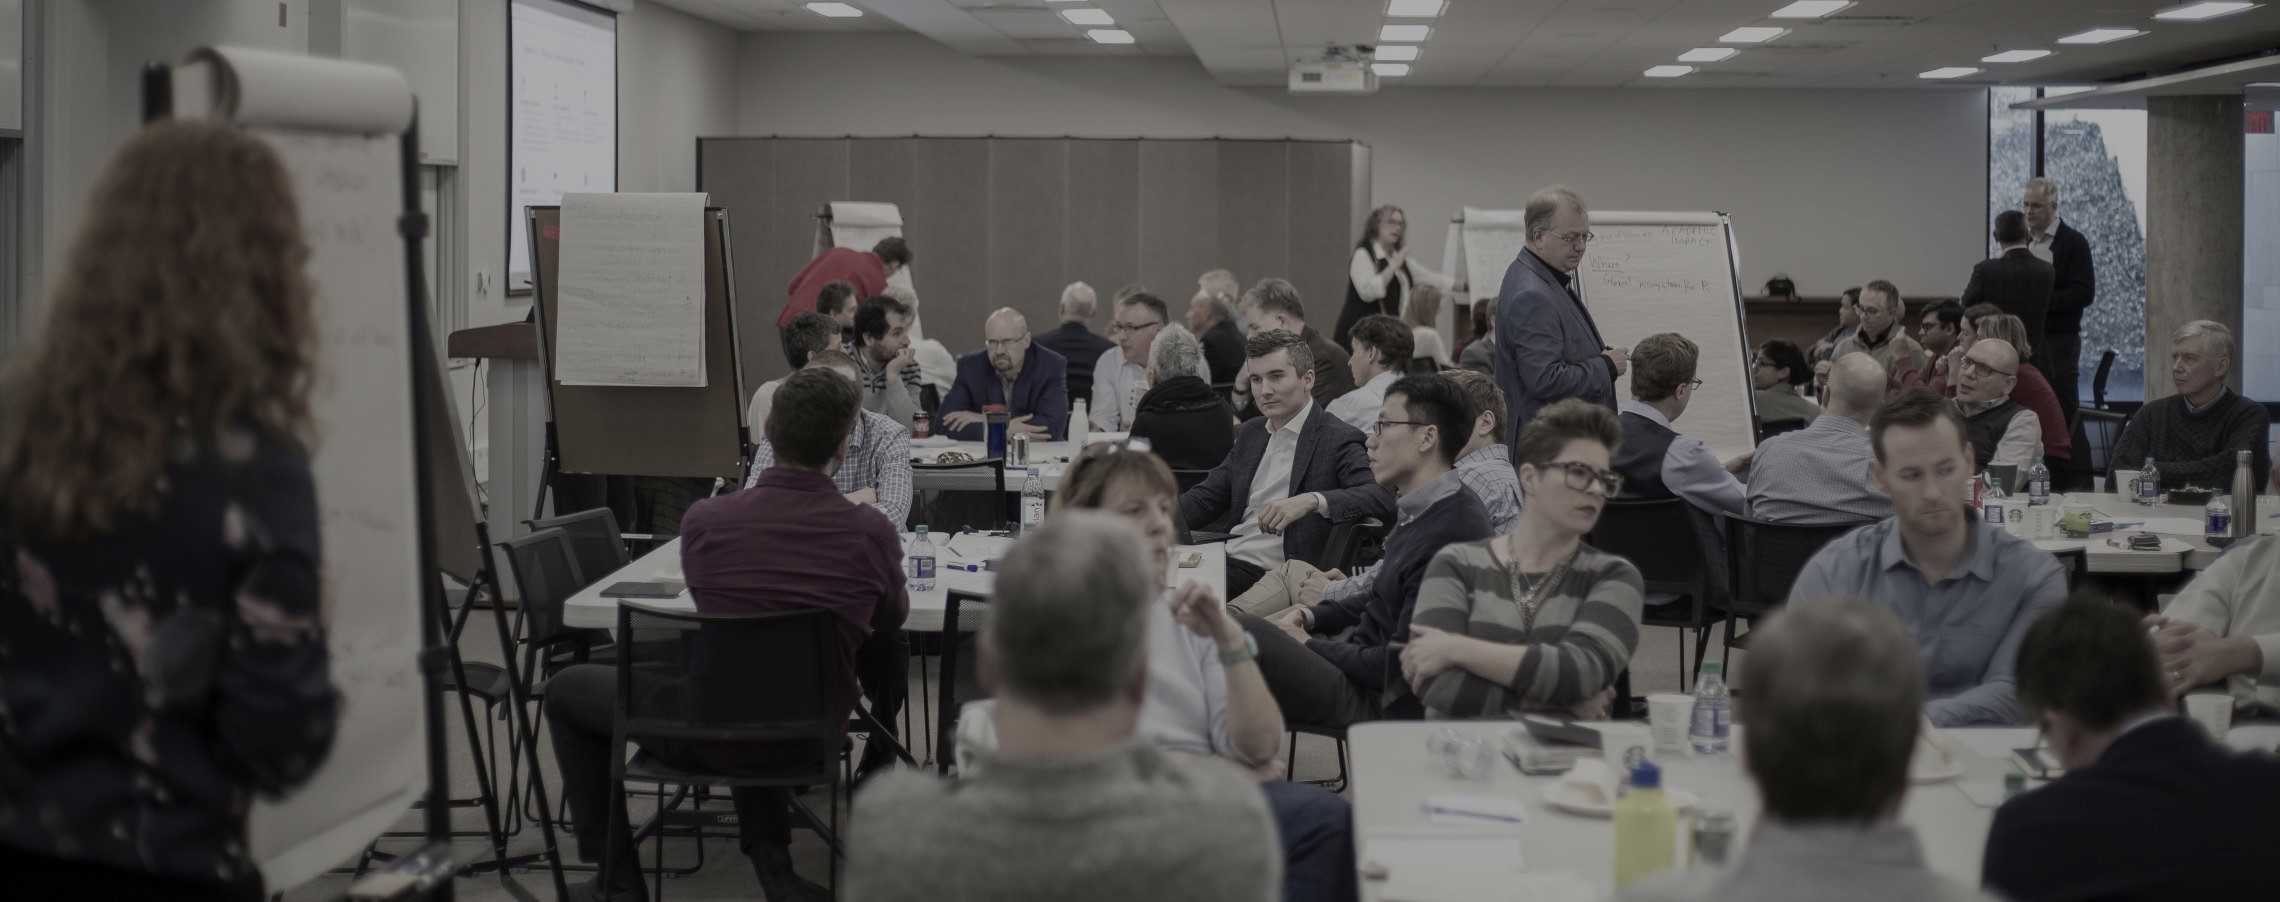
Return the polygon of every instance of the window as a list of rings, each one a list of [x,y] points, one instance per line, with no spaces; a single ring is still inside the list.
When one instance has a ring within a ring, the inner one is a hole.
[[[1996,215],[2002,211],[2019,209],[2025,182],[2035,174],[2036,136],[2036,113],[2030,110],[2013,110],[2010,105],[2034,99],[2037,93],[2035,88],[1997,87],[1990,90],[1988,203],[1987,222],[1991,225]],[[1990,234],[1989,250],[1991,257],[1997,249]]]
[[[2111,348],[2117,355],[2105,392],[2108,400],[2143,400],[2145,366],[2145,270],[2146,115],[2141,111],[2117,110],[2048,111],[2044,115],[2042,172],[2060,183],[2059,219],[2083,234],[2091,246],[2098,292],[2081,325],[2080,398],[2092,399],[2092,379],[2103,352]]]

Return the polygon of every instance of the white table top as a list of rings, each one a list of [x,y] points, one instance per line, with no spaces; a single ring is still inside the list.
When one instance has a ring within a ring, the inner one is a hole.
[[[994,586],[994,572],[955,570],[957,564],[973,564],[1002,557],[1013,542],[1011,538],[974,533],[935,537],[938,550],[938,576],[933,590],[910,592],[910,611],[903,628],[907,632],[940,632],[949,592],[954,589],[970,598],[988,598]],[[619,582],[633,580],[682,579],[679,538],[662,545],[573,595],[566,604],[564,622],[570,627],[607,629],[615,626],[619,599],[602,596],[602,590]],[[1172,578],[1180,582],[1200,581],[1225,596],[1224,542],[1207,545],[1179,546],[1174,551]],[[644,600],[644,604],[668,610],[695,611],[692,595],[686,590],[671,600]],[[1178,568],[1178,560],[1184,552],[1196,552],[1200,559],[1196,568]],[[961,631],[971,631],[982,619],[962,610]]]
[[[1069,441],[1033,442],[1029,446],[1028,461],[1037,466],[1048,491],[1056,490],[1069,462],[1080,449]],[[986,491],[993,487],[991,474],[985,470],[940,472],[919,471],[913,474],[913,486],[920,489]],[[933,463],[942,453],[955,451],[977,460],[987,457],[985,443],[956,441],[939,436],[912,442],[913,463]],[[1022,490],[1023,472],[1009,465],[1006,477],[1006,492],[1018,493]],[[1087,438],[1087,444],[1124,440],[1129,434],[1124,432],[1093,432]]]
[[[2093,573],[2174,573],[2183,570],[2200,570],[2212,565],[2221,551],[2205,542],[2202,506],[2165,504],[2142,507],[2123,495],[2107,493],[2079,493],[2053,496],[2053,505],[2086,504],[2124,525],[2113,533],[2082,539],[2057,539],[2035,540],[2036,546],[2056,554],[2081,549],[2088,554],[2088,570]],[[2258,534],[2280,534],[2280,497],[2260,496]],[[2151,532],[2163,538],[2161,551],[2135,551],[2109,543],[2110,536],[2124,536],[2136,532]]]

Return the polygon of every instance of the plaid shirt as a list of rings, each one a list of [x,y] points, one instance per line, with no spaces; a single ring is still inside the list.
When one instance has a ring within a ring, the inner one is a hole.
[[[871,504],[884,513],[898,530],[902,529],[910,514],[913,493],[911,457],[907,430],[885,415],[865,410],[857,421],[846,450],[845,460],[832,476],[835,485],[844,495],[870,487],[876,490],[879,499]],[[757,438],[752,465],[743,487],[751,488],[764,470],[776,464],[773,449],[765,437]]]

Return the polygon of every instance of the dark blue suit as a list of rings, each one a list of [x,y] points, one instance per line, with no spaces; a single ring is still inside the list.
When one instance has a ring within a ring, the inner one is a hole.
[[[1496,349],[1494,373],[1509,406],[1507,443],[1516,446],[1521,429],[1546,405],[1568,398],[1579,398],[1613,409],[1616,403],[1614,363],[1602,355],[1604,344],[1592,316],[1562,278],[1529,250],[1523,249],[1507,270],[1494,308]]]
[[[943,423],[943,415],[955,411],[982,412],[985,404],[1006,404],[1011,417],[1034,416],[1033,422],[1047,428],[1051,441],[1065,439],[1070,407],[1067,386],[1067,361],[1061,355],[1031,342],[1009,400],[986,351],[971,352],[959,357],[956,380],[935,415],[935,423]],[[985,425],[973,424],[961,429],[936,428],[939,433],[964,441],[983,441]]]

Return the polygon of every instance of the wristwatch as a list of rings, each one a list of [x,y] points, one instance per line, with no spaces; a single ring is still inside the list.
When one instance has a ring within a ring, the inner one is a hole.
[[[1219,659],[1223,667],[1230,668],[1246,661],[1253,660],[1257,657],[1257,639],[1247,631],[1244,635],[1244,643],[1241,647],[1232,649],[1222,648],[1219,652]]]

